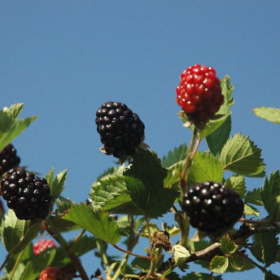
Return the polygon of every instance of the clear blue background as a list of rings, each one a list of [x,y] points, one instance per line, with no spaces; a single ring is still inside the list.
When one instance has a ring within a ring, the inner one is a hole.
[[[232,133],[240,132],[251,139],[261,148],[269,173],[279,168],[279,126],[257,118],[252,111],[252,107],[263,106],[280,107],[279,97],[280,51],[280,1],[188,1],[147,0],[137,1],[124,0],[120,1],[6,1],[0,0],[0,72],[1,108],[23,101],[24,107],[21,117],[39,114],[39,119],[13,142],[16,147],[24,165],[45,175],[53,166],[57,172],[68,168],[67,188],[63,194],[76,202],[84,201],[88,196],[91,185],[99,174],[114,164],[114,158],[103,155],[99,150],[101,146],[95,124],[95,112],[102,103],[109,100],[125,102],[146,123],[146,142],[161,156],[184,142],[189,143],[191,133],[181,125],[176,113],[180,110],[175,101],[175,89],[179,81],[179,75],[187,66],[198,63],[214,67],[220,79],[229,74],[235,86]],[[222,277],[226,280],[251,277],[262,279],[261,271],[255,270],[248,273],[227,274]],[[99,264],[91,252],[82,260],[88,272],[93,273]],[[248,180],[248,189],[263,185],[261,180]],[[0,248],[0,262],[6,253]],[[280,275],[279,264],[272,270]],[[195,268],[191,264],[190,271]],[[202,145],[202,151],[207,147]]]

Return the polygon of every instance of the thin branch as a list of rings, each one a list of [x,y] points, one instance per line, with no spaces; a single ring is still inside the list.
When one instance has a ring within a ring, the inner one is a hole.
[[[145,256],[139,255],[134,253],[121,248],[117,245],[113,244],[115,245],[112,244],[113,247],[122,252],[130,255],[144,259],[146,259],[150,261],[154,260],[153,259],[153,258]]]
[[[79,259],[71,248],[68,248],[68,245],[66,241],[60,233],[55,228],[51,220],[52,219],[47,219],[47,220],[43,222],[44,227],[47,232],[60,244],[62,248],[71,260],[76,269],[79,271],[81,279],[85,280],[89,280],[89,279],[84,269],[84,268],[79,260]]]
[[[192,262],[197,260],[206,259],[210,256],[208,255],[212,256],[221,246],[221,243],[216,242],[216,243],[213,244],[202,250],[196,252],[191,255],[186,262],[187,263]]]

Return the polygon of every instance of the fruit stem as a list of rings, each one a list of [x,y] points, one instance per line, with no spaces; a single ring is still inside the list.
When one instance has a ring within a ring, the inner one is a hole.
[[[73,242],[68,245],[68,248],[72,248],[82,237],[85,233],[86,231],[84,228],[79,235],[73,240]]]
[[[80,278],[83,280],[89,280],[89,279],[84,269],[79,260],[79,259],[74,252],[71,247],[68,247],[68,245],[66,241],[60,233],[56,229],[50,218],[47,219],[47,220],[42,223],[44,223],[44,227],[49,234],[60,244],[62,248],[71,260],[76,269],[78,270],[80,274]]]
[[[181,177],[180,184],[182,192],[183,193],[185,193],[187,190],[187,184],[189,169],[191,165],[194,155],[198,148],[201,141],[201,139],[198,139],[197,144],[196,142],[197,136],[197,128],[195,128],[193,132],[191,141],[188,150],[185,162],[183,166],[183,168],[182,172],[180,176]],[[194,144],[196,143],[196,145]]]
[[[150,229],[149,224],[149,220],[147,216],[145,214],[146,225],[148,233],[149,240],[150,246],[150,251],[152,251],[152,238]]]
[[[8,279],[11,280],[12,280],[17,269],[19,264],[20,264],[22,256],[23,256],[24,250],[22,250],[19,254],[16,261],[15,265],[14,265],[12,270],[10,274]]]
[[[158,260],[160,259],[162,253],[162,249],[161,247],[159,248],[153,248],[151,252],[151,256],[153,259],[151,262],[149,272],[147,274],[147,278],[152,277],[154,277],[156,273]]]
[[[127,254],[130,255],[144,259],[146,259],[150,261],[153,259],[150,257],[139,255],[134,253],[121,248],[117,245],[116,244],[112,244],[112,246],[118,250]]]
[[[110,279],[113,280],[117,280],[122,271],[123,267],[125,267],[125,266],[127,263],[129,257],[129,253],[128,255],[127,253],[121,262],[116,272],[112,278]]]

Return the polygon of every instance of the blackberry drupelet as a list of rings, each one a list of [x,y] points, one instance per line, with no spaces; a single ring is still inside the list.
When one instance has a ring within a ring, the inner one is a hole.
[[[1,180],[1,190],[3,193],[3,197],[7,202],[7,206],[11,209],[13,209],[18,219],[26,220],[33,219],[45,219],[48,215],[50,211],[51,197],[52,199],[49,186],[45,178],[41,178],[36,176],[32,173],[27,171],[24,168],[20,167],[18,168],[10,169]]]
[[[0,175],[1,177],[4,173],[13,168],[19,166],[20,162],[20,158],[17,156],[17,152],[13,145],[10,142],[0,153]]]
[[[181,79],[179,85],[176,89],[177,95],[177,102],[187,114],[190,120],[197,121],[207,122],[220,108],[224,101],[224,97],[221,90],[220,81],[216,76],[216,72],[214,68],[205,66],[201,66],[198,64],[191,66],[184,70],[181,75]]]
[[[97,110],[96,115],[96,120],[97,130],[100,135],[101,141],[104,145],[103,151],[108,155],[112,155],[117,158],[124,158],[130,156],[134,154],[136,149],[144,139],[144,134],[145,126],[137,114],[132,112],[125,104],[118,102],[114,102],[110,101],[105,103]]]
[[[205,182],[203,183],[194,185],[185,193],[182,204],[182,208],[190,218],[190,224],[194,227],[208,234],[215,236],[223,234],[227,230],[231,228],[239,219],[243,215],[244,204],[238,194],[231,189],[227,188],[223,185],[211,182]]]

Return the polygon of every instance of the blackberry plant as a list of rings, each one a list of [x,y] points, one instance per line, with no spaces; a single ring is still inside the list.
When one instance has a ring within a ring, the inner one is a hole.
[[[21,167],[14,166],[2,175],[0,192],[7,206],[1,220],[1,241],[8,255],[0,268],[3,279],[40,279],[44,280],[57,279],[98,279],[123,280],[131,279],[152,280],[218,280],[228,272],[242,272],[256,268],[265,280],[279,280],[276,263],[280,262],[280,246],[279,242],[280,224],[280,174],[279,169],[270,175],[266,173],[260,149],[250,138],[231,131],[231,108],[233,104],[233,87],[228,76],[220,80],[216,75],[214,68],[196,64],[183,71],[177,93],[177,102],[182,109],[178,115],[184,124],[182,129],[191,129],[192,135],[189,144],[184,143],[161,158],[146,145],[140,145],[144,138],[145,126],[137,114],[133,113],[123,102],[106,102],[95,112],[97,130],[104,147],[100,150],[121,160],[96,178],[92,178],[93,184],[85,193],[83,202],[77,203],[63,196],[67,173],[66,169],[55,175],[54,169],[41,178]],[[18,119],[23,104],[15,104],[0,111],[0,151],[4,149],[26,128],[37,118]],[[258,116],[274,123],[280,123],[280,110],[276,108],[256,107],[253,112]],[[86,271],[80,257],[91,251],[101,261],[94,261],[91,270]],[[246,177],[264,179],[261,188],[247,189]],[[76,238],[68,240],[65,233],[77,231]],[[120,256],[111,255],[110,247],[120,251]],[[200,150],[202,141],[206,142],[209,151]],[[193,263],[201,266],[203,270],[195,273]],[[34,243],[37,238],[48,240]],[[160,216],[164,221],[159,224]]]

